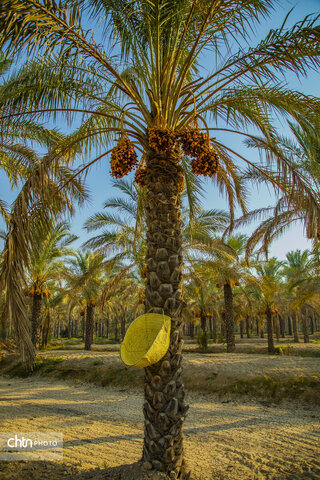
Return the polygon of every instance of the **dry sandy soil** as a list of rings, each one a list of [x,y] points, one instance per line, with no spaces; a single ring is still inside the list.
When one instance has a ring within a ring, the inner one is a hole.
[[[202,374],[205,370],[213,376],[216,376],[216,380],[225,378],[232,379],[251,378],[266,375],[276,378],[283,377],[297,377],[301,375],[306,376],[320,374],[320,357],[306,357],[252,354],[249,355],[236,353],[219,353],[211,354],[189,353],[184,355],[184,368],[187,373],[194,375],[196,380],[197,372]],[[79,360],[89,359],[98,359],[106,365],[123,365],[118,352],[103,351],[65,350],[54,350],[39,354],[46,357],[65,357],[67,360],[74,361],[75,366]],[[316,346],[320,352],[320,345],[316,345]]]
[[[1,377],[0,382],[0,431],[43,431],[64,432],[64,461],[59,464],[44,464],[37,462],[5,464],[0,465],[0,480],[53,480],[77,478],[86,479],[92,478],[107,479],[137,480],[134,466],[126,469],[126,476],[120,468],[91,472],[96,467],[103,469],[136,462],[140,458],[143,438],[142,395],[134,391],[128,392],[124,389],[102,388],[91,385],[80,385],[40,378],[10,379]],[[196,394],[188,394],[190,409],[185,425],[186,458],[196,480],[295,480],[320,479],[320,429],[319,424],[320,412],[317,408],[286,404],[270,406],[247,401],[219,403],[213,397]],[[249,357],[252,367],[245,367],[234,353],[229,360],[238,371],[247,368],[260,368],[258,359]],[[313,365],[305,362],[313,359],[301,358],[296,365],[296,371],[301,372]],[[277,369],[277,358],[271,357],[267,368]],[[197,365],[201,355],[185,360]],[[286,359],[286,368],[291,369],[290,357]],[[219,358],[215,356],[215,364],[218,369]]]

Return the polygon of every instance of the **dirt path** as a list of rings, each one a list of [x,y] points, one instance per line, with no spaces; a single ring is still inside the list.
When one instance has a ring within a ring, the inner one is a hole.
[[[104,468],[137,461],[140,457],[142,446],[142,395],[137,392],[83,385],[79,386],[69,383],[35,378],[21,379],[0,378],[0,431],[47,431],[64,432],[64,461],[52,474],[48,469],[37,475],[37,466],[33,466],[33,471],[23,470],[24,466],[15,464],[14,471],[8,467],[0,467],[0,478],[8,480],[51,479],[70,478],[71,473],[65,474],[71,464],[81,470],[88,470],[97,467]],[[186,451],[187,460],[193,471],[193,477],[197,480],[288,480],[320,479],[320,410],[289,405],[268,407],[258,403],[218,403],[209,397],[192,394],[187,398],[191,406],[185,425]]]

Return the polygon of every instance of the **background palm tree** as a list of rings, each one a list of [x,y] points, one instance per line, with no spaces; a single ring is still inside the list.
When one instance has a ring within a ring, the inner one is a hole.
[[[313,272],[314,274],[313,268],[314,264],[312,258],[310,258],[310,252],[307,250],[302,251],[298,249],[295,251],[291,251],[286,254],[286,261],[283,269],[283,273],[286,277],[287,282],[287,286],[292,296],[292,303],[299,301],[299,304],[302,320],[304,339],[305,344],[309,342],[306,314],[305,310],[307,306],[301,301],[300,292],[301,287],[308,282],[313,283],[314,277]],[[294,341],[299,342],[297,326],[297,312],[294,312],[293,317],[293,327]]]
[[[59,280],[62,271],[64,267],[63,258],[74,252],[68,246],[78,238],[74,235],[70,235],[70,226],[65,222],[58,221],[52,218],[48,223],[44,224],[35,222],[32,232],[32,249],[30,252],[30,260],[27,275],[27,280],[29,284],[25,291],[26,295],[32,297],[32,307],[31,318],[32,334],[31,336],[34,347],[38,349],[39,343],[42,299],[50,297],[49,282],[55,280]]]
[[[281,289],[281,271],[282,263],[274,257],[267,261],[259,263],[255,266],[258,276],[258,282],[261,295],[262,304],[264,308],[263,312],[266,316],[267,324],[268,346],[268,353],[275,353],[273,338],[273,315],[278,313],[278,309],[277,305],[279,301],[279,296]]]
[[[84,302],[86,311],[85,314],[85,349],[90,351],[93,340],[94,324],[94,316],[95,308],[99,302],[103,285],[106,281],[103,274],[106,272],[106,263],[104,254],[93,253],[89,251],[82,253],[77,251],[75,257],[68,260],[68,270],[64,272],[64,278],[67,280],[68,284],[65,290],[69,292],[74,297],[76,296],[80,302]]]

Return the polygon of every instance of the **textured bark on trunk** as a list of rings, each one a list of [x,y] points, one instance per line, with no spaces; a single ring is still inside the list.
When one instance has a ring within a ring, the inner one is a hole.
[[[32,335],[31,337],[33,345],[36,349],[39,347],[40,325],[42,300],[41,294],[39,295],[34,295],[33,297],[32,310],[31,322],[32,326]]]
[[[94,307],[91,305],[87,305],[86,310],[86,314],[85,335],[85,350],[91,350],[93,332],[94,324],[93,325],[94,319]]]
[[[185,394],[181,376],[182,347],[183,343],[182,334],[181,298],[182,247],[181,230],[182,224],[180,211],[181,205],[179,190],[179,178],[181,170],[177,158],[171,155],[160,153],[148,156],[146,166],[147,170],[146,179],[147,190],[146,201],[147,244],[146,263],[147,267],[145,301],[146,312],[153,308],[153,313],[165,313],[171,317],[170,345],[167,353],[159,362],[145,369],[145,400],[143,409],[145,421],[144,428],[143,467],[164,472],[174,478],[189,479],[184,459],[182,426],[188,408],[184,401]]]
[[[242,319],[240,322],[240,338],[244,338],[244,323]]]
[[[250,331],[249,318],[247,315],[245,319],[246,330],[246,334],[247,338],[250,338]]]
[[[298,331],[297,326],[297,315],[295,312],[293,315],[293,322],[292,320],[293,328],[294,342],[297,343],[299,343]]]
[[[304,314],[302,314],[302,323],[303,329],[304,343],[309,343],[309,338],[307,322],[307,316]]]
[[[233,296],[232,289],[229,283],[224,283],[224,296],[225,314],[226,334],[227,352],[233,352],[235,349],[234,323],[233,302]]]
[[[266,309],[267,325],[268,345],[268,353],[274,353],[275,349],[274,350],[273,333],[272,314],[271,310],[269,306],[268,305]]]
[[[288,316],[288,335],[291,336],[292,334],[292,325],[291,318],[292,317]]]

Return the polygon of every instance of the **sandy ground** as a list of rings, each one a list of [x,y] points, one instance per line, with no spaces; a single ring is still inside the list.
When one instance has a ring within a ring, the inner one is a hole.
[[[33,461],[33,470],[23,470],[23,464],[14,464],[14,471],[8,466],[0,466],[0,479],[32,480],[30,478],[57,480],[61,478],[72,478],[72,465],[82,471],[87,471],[96,467],[105,468],[135,462],[140,458],[143,438],[142,395],[137,392],[60,382],[32,377],[27,379],[10,379],[1,377],[0,382],[0,431],[45,431],[64,432],[64,465],[56,465],[49,471],[45,465],[42,475],[36,475],[42,467]],[[190,409],[185,425],[186,458],[196,480],[291,480],[320,479],[320,410],[294,405],[268,406],[255,402],[240,403],[234,402],[218,403],[210,396],[190,394],[188,398]],[[305,366],[303,362],[297,366],[299,372]],[[252,359],[256,366],[258,360]],[[274,368],[270,359],[270,368]],[[237,367],[241,369],[241,361]]]
[[[186,372],[196,376],[198,372],[202,374],[205,370],[211,375],[215,376],[216,380],[225,378],[232,379],[237,379],[255,377],[266,375],[276,378],[281,377],[297,377],[301,375],[306,376],[320,374],[320,357],[307,357],[252,354],[248,355],[235,353],[198,354],[192,353],[184,354],[184,367]],[[71,360],[90,359],[99,359],[106,365],[111,364],[113,365],[122,364],[118,352],[110,352],[75,350],[54,350],[39,354],[50,357],[64,357]],[[319,351],[320,353],[320,345],[317,345]]]

